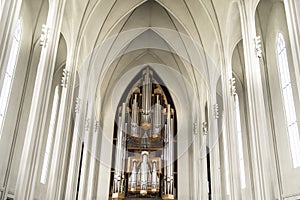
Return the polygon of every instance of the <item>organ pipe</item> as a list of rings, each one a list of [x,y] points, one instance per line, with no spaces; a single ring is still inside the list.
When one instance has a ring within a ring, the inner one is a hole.
[[[150,113],[151,109],[151,102],[152,84],[151,84],[149,68],[147,68],[144,76],[142,92],[142,120],[141,118],[142,123],[141,125],[144,129],[148,129],[151,123],[151,117]]]
[[[114,184],[113,189],[114,193],[121,193],[123,192],[122,181],[123,183],[122,177],[123,179],[123,175],[124,169],[123,171],[124,165],[123,166],[124,146],[124,136],[126,123],[125,122],[125,117],[126,105],[124,102],[122,106],[121,116],[119,116],[118,125],[118,137],[116,149],[116,158],[115,167]]]
[[[157,95],[156,96],[156,103],[154,107],[153,127],[153,137],[159,137],[161,129],[161,108],[160,101],[159,97],[161,96]]]
[[[134,97],[132,105],[131,126],[131,132],[132,136],[138,137],[139,135],[138,130],[139,132],[138,127],[139,129],[138,124],[139,116],[138,118],[139,112],[138,101],[138,97],[137,95],[139,94],[134,94]]]
[[[174,117],[173,112],[161,87],[153,78],[153,73],[147,68],[144,72],[141,80],[142,86],[135,89],[133,94],[127,98],[129,102],[124,102],[120,108],[117,119],[118,121],[118,126],[116,134],[117,139],[116,145],[114,170],[113,174],[112,199],[123,199],[131,195],[138,197],[145,197],[151,194],[151,197],[162,197],[162,199],[174,199],[174,168],[173,164],[174,158],[174,144],[173,140],[174,134]],[[138,100],[141,95],[141,101]]]

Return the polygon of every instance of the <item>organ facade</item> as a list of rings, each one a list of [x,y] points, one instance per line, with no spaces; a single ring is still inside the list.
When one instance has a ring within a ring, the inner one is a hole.
[[[125,102],[121,102],[116,116],[115,141],[113,156],[111,184],[111,198],[114,199],[155,197],[165,199],[172,199],[176,198],[176,184],[174,176],[174,166],[176,163],[174,158],[175,148],[174,136],[175,130],[175,111],[172,105],[170,95],[165,94],[166,89],[162,84],[160,80],[156,80],[154,72],[148,67],[140,73],[141,77],[133,86],[126,98]]]

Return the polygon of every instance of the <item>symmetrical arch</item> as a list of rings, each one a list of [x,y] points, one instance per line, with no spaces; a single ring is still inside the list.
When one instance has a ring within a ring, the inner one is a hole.
[[[226,0],[132,0],[128,1],[122,0],[13,0],[0,2],[0,92],[0,131],[0,185],[0,199],[109,199],[111,174],[112,152],[111,146],[114,142],[115,114],[119,106],[119,100],[142,69],[148,66],[157,73],[172,97],[176,109],[177,129],[175,141],[177,145],[177,163],[176,176],[178,180],[175,196],[179,199],[269,199],[291,200],[300,198],[300,181],[294,178],[300,176],[300,139],[299,135],[300,83],[299,57],[300,47],[299,11],[300,6],[297,0]],[[14,26],[20,18],[22,22],[22,36],[13,38]],[[13,57],[16,61],[8,74],[5,70]],[[14,57],[10,56],[10,49],[14,49]],[[12,78],[10,83],[6,85],[8,76]]]

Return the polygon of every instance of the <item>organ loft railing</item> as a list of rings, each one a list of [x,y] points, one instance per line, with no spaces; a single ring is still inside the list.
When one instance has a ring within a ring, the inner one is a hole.
[[[175,147],[174,143],[175,119],[175,112],[169,103],[170,97],[165,94],[163,87],[153,76],[153,71],[147,67],[143,72],[141,77],[133,87],[125,100],[119,108],[117,115],[117,126],[115,129],[115,148],[113,154],[111,185],[111,199],[140,198],[153,197],[163,199],[172,199],[176,198],[176,182],[174,179],[174,157]]]

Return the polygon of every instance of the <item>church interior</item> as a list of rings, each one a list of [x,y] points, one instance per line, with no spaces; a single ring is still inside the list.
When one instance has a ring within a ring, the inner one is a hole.
[[[300,193],[300,103],[300,0],[0,0],[0,200],[206,200],[300,200]]]

